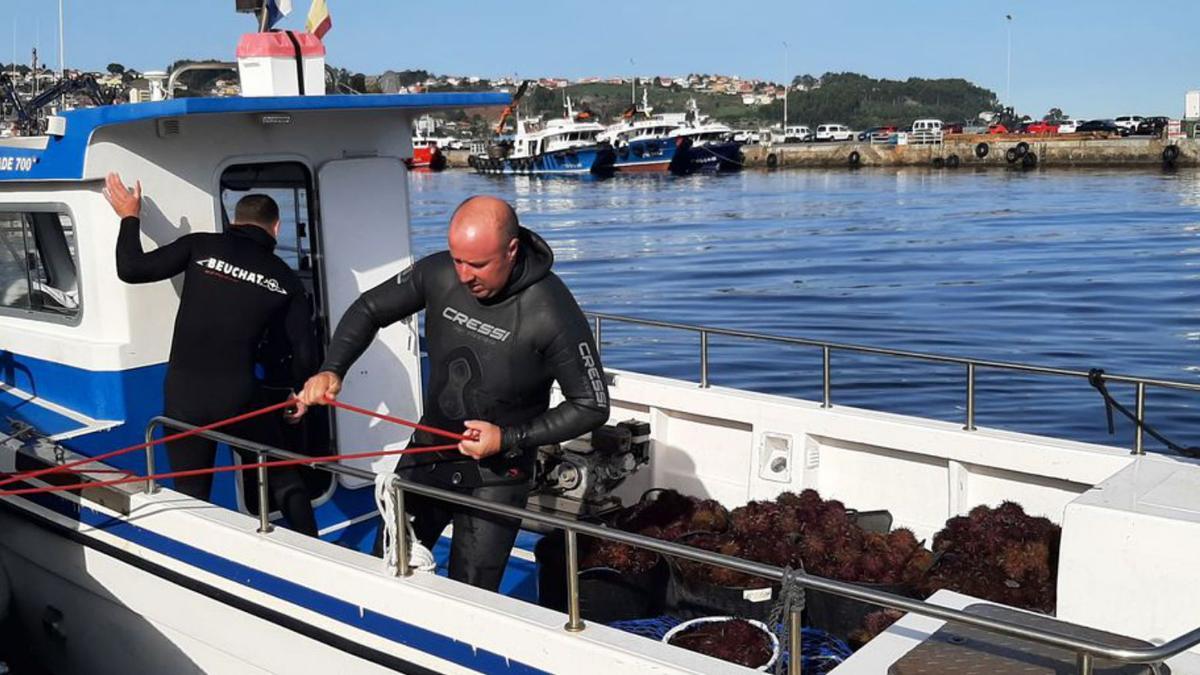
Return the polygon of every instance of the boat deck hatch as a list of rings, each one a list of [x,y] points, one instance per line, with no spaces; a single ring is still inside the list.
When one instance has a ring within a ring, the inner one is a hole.
[[[1077,672],[1076,657],[1073,653],[1021,639],[1008,637],[961,625],[948,623],[893,664],[888,671],[889,675],[922,675],[938,673],[954,673],[958,675],[1053,675]],[[1154,647],[1150,643],[1102,631],[1069,624],[1050,617],[988,604],[974,604],[964,608],[965,612],[1000,620],[1023,624],[1031,628],[1132,649]],[[1093,672],[1097,675],[1132,675],[1145,674],[1166,675],[1171,671],[1164,665],[1117,664],[1097,659]]]

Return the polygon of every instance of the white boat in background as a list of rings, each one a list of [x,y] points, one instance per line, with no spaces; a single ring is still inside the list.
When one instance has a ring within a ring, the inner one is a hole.
[[[649,171],[654,172],[679,171],[679,167],[675,166],[676,149],[682,144],[670,137],[671,132],[679,128],[684,122],[685,114],[663,114],[655,115],[647,100],[647,92],[643,89],[642,104],[630,106],[619,121],[606,127],[598,138],[611,144],[616,154],[615,167],[617,171],[628,172]]]
[[[710,171],[736,171],[742,168],[741,148],[744,143],[735,139],[736,133],[731,127],[701,114],[695,100],[690,98],[683,124],[668,134],[670,138],[679,140],[682,147],[676,152],[681,154],[681,170],[685,172]]]
[[[518,110],[514,118],[517,129],[511,140],[492,146],[486,154],[471,157],[471,163],[477,172],[488,174],[520,174],[524,175],[583,174],[607,175],[613,172],[614,153],[611,146],[599,138],[606,128],[594,120],[590,112],[583,111],[576,114],[569,97],[564,97],[564,116],[544,121],[540,118],[521,117]],[[505,123],[503,116],[498,128]],[[514,99],[514,105],[523,88]]]
[[[389,477],[387,459],[322,464],[311,488],[322,536],[311,539],[269,524],[276,514],[257,512],[240,472],[219,475],[211,505],[145,480],[118,487],[0,496],[0,594],[31,649],[54,673],[634,673],[751,673],[755,671],[586,619],[575,583],[568,588],[566,613],[539,606],[532,550],[540,532],[522,532],[498,594],[409,569],[403,546],[386,562],[368,552],[381,523],[374,498],[376,475],[382,493],[410,491],[523,519],[541,530],[566,531],[567,579],[577,579],[576,536],[619,540],[677,559],[700,561],[782,582],[785,570],[571,518],[567,505],[634,503],[647,489],[672,488],[732,507],[810,488],[860,511],[887,509],[896,523],[927,541],[951,519],[1010,499],[1062,526],[1053,618],[944,590],[922,600],[803,573],[794,578],[808,589],[903,609],[907,614],[829,672],[838,675],[961,671],[961,663],[1113,673],[1118,663],[1166,663],[1175,674],[1200,674],[1200,586],[1193,581],[1200,530],[1200,461],[1142,453],[1141,432],[1134,450],[982,427],[976,419],[975,372],[1086,378],[1087,373],[593,314],[597,343],[618,323],[681,331],[698,338],[700,367],[695,382],[608,368],[613,421],[633,420],[645,432],[638,457],[570,444],[548,452],[559,468],[544,477],[526,510],[500,506]],[[326,333],[361,291],[394,276],[413,261],[407,171],[413,117],[430,110],[506,105],[500,93],[170,99],[65,112],[48,126],[56,135],[0,139],[0,291],[0,469],[12,473],[88,458],[181,424],[157,417],[178,292],[170,282],[134,286],[119,282],[114,266],[117,218],[99,191],[109,170],[140,181],[152,204],[143,219],[143,243],[158,246],[187,232],[221,232],[231,203],[247,191],[266,192],[286,205],[280,246],[312,291]],[[833,353],[914,359],[962,369],[965,419],[953,422],[879,412],[838,403]],[[421,411],[420,336],[415,318],[385,328],[357,364],[339,399],[366,409],[417,420]],[[776,343],[783,368],[798,348],[812,348],[823,357],[819,401],[712,386],[707,348],[713,338]],[[409,431],[341,411],[309,416],[318,449],[404,448]],[[524,130],[518,159],[583,149],[600,131],[594,122],[562,122]],[[79,475],[22,476],[9,486],[41,487],[166,466],[162,452],[86,464]],[[1153,403],[1155,388],[1200,391],[1196,384],[1114,376],[1107,380],[1136,387],[1138,410]],[[208,431],[207,436],[272,456],[296,456]],[[779,600],[769,592],[738,595],[749,603]],[[690,129],[698,138],[717,129],[697,121]]]

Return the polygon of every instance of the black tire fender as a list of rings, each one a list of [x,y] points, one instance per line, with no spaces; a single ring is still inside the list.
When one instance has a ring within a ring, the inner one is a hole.
[[[1032,168],[1036,166],[1038,162],[1038,158],[1035,152],[1028,152],[1022,156],[1021,160],[1023,168]]]
[[[980,142],[975,146],[974,153],[977,158],[982,159],[986,157],[990,151],[990,147],[988,143],[984,142]]]
[[[860,153],[856,150],[849,152],[847,160],[849,165],[853,167],[859,165],[861,161]]]
[[[945,160],[947,168],[955,169],[959,167],[960,163],[960,158],[955,154],[951,154]]]
[[[778,156],[774,153],[768,153],[766,160],[766,166],[769,168],[776,168],[778,165]]]
[[[1013,163],[1017,161],[1021,156],[1015,148],[1009,148],[1005,153],[1005,158],[1008,163]]]
[[[1175,162],[1178,158],[1180,154],[1178,146],[1174,145],[1168,145],[1162,150],[1162,161],[1169,164]]]
[[[1015,147],[1019,157],[1023,157],[1029,150],[1029,144],[1023,141],[1018,143]]]

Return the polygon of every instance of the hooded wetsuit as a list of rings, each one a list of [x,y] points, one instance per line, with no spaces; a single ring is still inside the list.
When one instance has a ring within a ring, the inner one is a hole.
[[[151,283],[183,273],[183,287],[175,324],[164,388],[165,414],[200,426],[282,400],[288,392],[270,393],[255,376],[255,364],[264,359],[274,365],[290,362],[292,387],[302,383],[316,361],[315,342],[309,302],[300,278],[274,253],[275,238],[257,226],[234,226],[223,233],[192,233],[147,253],[141,247],[139,218],[129,216],[121,221],[116,250],[117,275],[126,283]],[[290,467],[271,470],[269,480],[272,495],[294,529],[316,535],[315,520],[299,472]],[[172,471],[212,467],[216,444],[196,437],[167,444]],[[282,443],[278,415],[267,415],[221,431],[279,447]],[[198,499],[209,499],[213,476],[206,475],[174,479],[175,489]],[[259,353],[262,344],[270,343],[273,353]],[[269,330],[272,340],[263,341]]]
[[[461,434],[466,420],[484,420],[503,428],[502,451],[479,462],[455,452],[404,457],[400,465],[407,478],[471,493],[482,498],[523,506],[527,495],[537,446],[569,440],[603,425],[610,415],[607,389],[588,322],[567,287],[551,271],[554,256],[546,243],[536,234],[521,227],[517,260],[507,285],[492,298],[477,299],[458,281],[451,256],[445,251],[424,258],[396,277],[366,292],[346,311],[332,338],[322,369],[344,377],[351,364],[363,353],[379,329],[424,309],[430,375],[421,423]],[[466,510],[409,495],[417,535],[426,546],[432,546],[450,519],[455,523],[450,570],[451,577],[482,587],[496,589],[519,525],[516,521]],[[413,437],[414,447],[445,442],[419,431]],[[565,400],[553,408],[549,406],[552,383],[557,382]]]

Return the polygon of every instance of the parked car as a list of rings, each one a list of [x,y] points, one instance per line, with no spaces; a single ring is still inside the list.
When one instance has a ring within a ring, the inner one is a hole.
[[[1089,132],[1102,132],[1115,135],[1129,135],[1111,119],[1099,119],[1097,120],[1090,120],[1082,123],[1077,126],[1076,131],[1080,133]]]
[[[1161,136],[1168,125],[1170,121],[1168,117],[1162,116],[1145,117],[1137,126],[1133,133],[1140,135]]]
[[[1131,115],[1117,117],[1113,121],[1116,126],[1124,131],[1123,135],[1128,135],[1136,131],[1138,124],[1143,120],[1143,116]]]
[[[987,133],[992,135],[999,134],[1004,134],[1009,133],[1009,129],[1003,124],[998,122],[988,125]]]
[[[814,140],[814,135],[812,131],[809,127],[800,125],[786,127],[784,138],[784,143],[797,142],[810,142]]]
[[[1076,120],[1060,120],[1058,123],[1058,134],[1072,133],[1076,132],[1080,121]]]
[[[891,135],[897,131],[896,126],[880,126],[873,127],[861,132],[857,135],[857,139],[861,142],[867,142],[872,140],[879,141],[886,141]]]
[[[854,140],[854,132],[844,125],[838,124],[824,124],[817,127],[815,135],[815,140],[819,142],[826,141],[847,141]]]
[[[1019,133],[1032,134],[1054,134],[1059,132],[1059,126],[1057,122],[1041,121],[1032,121],[1022,125]]]

